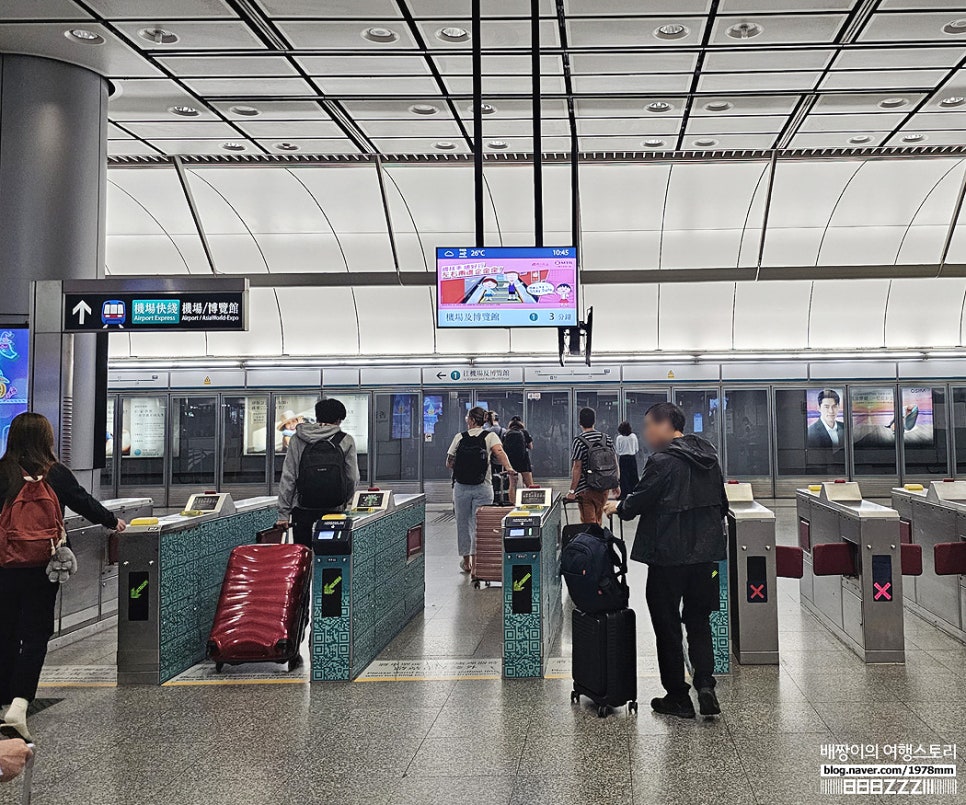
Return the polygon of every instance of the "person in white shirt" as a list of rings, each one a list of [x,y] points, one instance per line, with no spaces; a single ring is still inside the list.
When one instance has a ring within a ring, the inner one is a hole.
[[[615,441],[615,447],[618,457],[620,473],[620,499],[622,500],[633,491],[639,481],[639,473],[637,459],[637,454],[639,450],[639,443],[637,435],[633,431],[632,426],[627,420],[618,425],[618,435]]]
[[[819,391],[817,399],[820,416],[818,420],[807,428],[807,447],[812,448],[823,448],[840,449],[844,448],[845,430],[844,423],[838,420],[841,403],[841,398],[838,392],[833,389],[826,388]]]

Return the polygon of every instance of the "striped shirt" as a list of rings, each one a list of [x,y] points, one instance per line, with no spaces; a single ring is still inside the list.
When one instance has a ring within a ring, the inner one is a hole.
[[[588,445],[595,445],[601,443],[613,450],[613,442],[610,436],[596,430],[583,432],[573,440],[571,464],[580,461],[582,468],[580,478],[574,493],[579,493],[588,487],[585,466],[588,454]]]

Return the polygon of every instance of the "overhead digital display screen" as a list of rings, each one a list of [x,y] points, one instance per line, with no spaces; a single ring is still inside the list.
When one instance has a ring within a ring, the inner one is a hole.
[[[570,327],[578,325],[578,291],[577,250],[573,247],[492,247],[482,248],[441,247],[436,249],[437,263],[437,325],[442,328]]]

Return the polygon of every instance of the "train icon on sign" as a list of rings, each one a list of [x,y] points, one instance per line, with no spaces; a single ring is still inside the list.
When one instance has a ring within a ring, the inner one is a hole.
[[[101,310],[101,319],[105,328],[112,326],[122,326],[126,321],[126,305],[124,301],[118,300],[107,300],[103,302]]]

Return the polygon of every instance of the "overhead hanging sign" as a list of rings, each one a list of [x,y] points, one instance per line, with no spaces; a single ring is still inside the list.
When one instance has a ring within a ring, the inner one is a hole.
[[[424,385],[439,385],[495,383],[521,383],[523,379],[523,368],[518,366],[502,367],[469,367],[465,366],[453,367],[440,366],[423,368],[422,373],[422,380]]]
[[[156,331],[178,332],[189,331],[243,331],[248,329],[248,281],[244,278],[219,278],[162,277],[146,279],[114,279],[64,282],[64,332],[120,331],[133,332]]]

